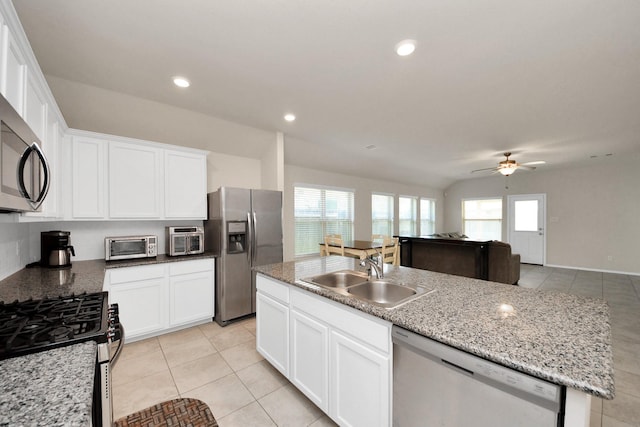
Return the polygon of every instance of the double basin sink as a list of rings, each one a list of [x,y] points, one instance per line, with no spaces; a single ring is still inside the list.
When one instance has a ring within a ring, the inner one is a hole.
[[[390,309],[410,301],[432,291],[433,290],[418,286],[410,286],[383,279],[372,279],[365,273],[354,270],[342,270],[303,279],[303,281],[330,289],[341,294],[354,297],[380,307]]]

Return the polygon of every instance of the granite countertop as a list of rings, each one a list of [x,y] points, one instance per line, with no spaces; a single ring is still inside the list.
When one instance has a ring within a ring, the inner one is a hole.
[[[540,291],[492,282],[403,267],[385,266],[385,279],[436,290],[393,309],[387,309],[304,282],[300,279],[332,271],[348,269],[363,270],[356,259],[333,256],[274,264],[255,268],[260,273],[360,310],[427,337],[524,373],[607,399],[614,399],[613,363],[608,303],[602,300],[555,292]]]
[[[105,269],[147,265],[163,263],[189,261],[199,259],[216,257],[210,253],[203,254],[173,257],[165,255],[160,255],[154,258],[145,258],[107,262],[102,259],[81,261],[73,261],[71,267],[63,268],[50,268],[38,267],[26,268],[0,281],[0,301],[9,302],[52,297],[64,296],[74,294],[101,292],[103,288]]]
[[[91,424],[94,372],[95,374],[97,344],[93,341],[82,343],[0,361],[0,425],[77,426],[86,426]]]

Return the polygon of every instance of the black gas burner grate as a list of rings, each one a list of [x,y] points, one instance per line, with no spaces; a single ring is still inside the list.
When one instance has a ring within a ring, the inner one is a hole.
[[[84,341],[105,335],[106,327],[105,315],[106,293],[96,293],[38,300],[31,300],[6,304],[0,302],[0,359]]]

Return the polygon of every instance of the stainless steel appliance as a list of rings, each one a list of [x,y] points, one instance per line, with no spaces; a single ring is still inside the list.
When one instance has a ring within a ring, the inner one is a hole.
[[[256,190],[222,187],[217,191],[208,194],[208,219],[204,222],[206,250],[220,255],[216,258],[216,276],[215,319],[219,324],[224,326],[234,319],[254,313],[256,304],[255,274],[251,267],[283,261],[282,232],[282,193],[278,191],[264,190]]]
[[[74,248],[70,243],[70,232],[66,231],[55,230],[51,231],[41,232],[41,255],[40,266],[55,268],[70,267],[71,265],[71,255],[75,256],[75,252]]]
[[[563,425],[565,388],[513,370],[464,352],[393,325],[392,333],[393,343],[393,425],[397,427],[422,426],[428,425],[452,427],[482,426],[503,427],[519,426],[524,427],[557,427]]]
[[[4,97],[0,94],[0,211],[36,211],[44,201],[50,187],[50,174],[48,162],[41,148],[39,139],[31,129]]]
[[[143,236],[129,236],[105,237],[105,260],[108,261],[129,259],[155,257],[157,256],[157,236],[151,235]]]
[[[168,255],[173,256],[199,254],[204,252],[204,229],[202,226],[182,227],[173,227],[166,227],[166,234]]]
[[[111,389],[111,369],[116,362],[124,343],[124,329],[119,322],[117,304],[108,305],[107,292],[96,293],[35,300],[18,301],[7,304],[0,304],[0,323],[3,327],[0,336],[0,360],[92,340],[98,342],[98,353],[96,361],[96,378],[94,382],[93,405],[93,426],[112,426],[113,418],[113,411]]]

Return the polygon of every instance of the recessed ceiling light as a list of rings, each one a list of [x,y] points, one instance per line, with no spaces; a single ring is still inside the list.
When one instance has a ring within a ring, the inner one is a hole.
[[[416,45],[416,41],[414,40],[404,40],[395,45],[396,53],[400,56],[407,56],[411,54],[415,51]]]
[[[190,86],[190,82],[186,78],[178,76],[177,76],[173,78],[173,81],[175,85],[182,88],[186,88]]]
[[[284,119],[289,122],[295,121],[296,117],[294,114],[289,113],[287,114],[285,114]]]

